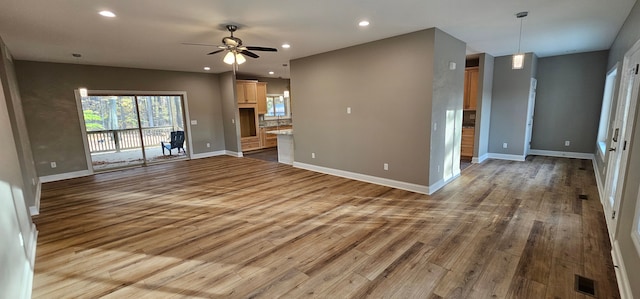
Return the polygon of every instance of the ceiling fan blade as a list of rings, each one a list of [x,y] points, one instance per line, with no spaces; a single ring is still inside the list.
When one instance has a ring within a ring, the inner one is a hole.
[[[207,46],[214,47],[218,47],[218,45],[207,44],[197,43],[180,43],[183,45],[201,46]]]
[[[214,51],[207,54],[208,55],[210,55],[218,53],[224,51],[224,49],[221,49]]]
[[[277,49],[275,48],[264,47],[252,46],[247,46],[245,47],[249,50],[260,51],[277,52]]]
[[[253,58],[259,58],[259,55],[256,54],[247,50],[242,50],[240,53]]]

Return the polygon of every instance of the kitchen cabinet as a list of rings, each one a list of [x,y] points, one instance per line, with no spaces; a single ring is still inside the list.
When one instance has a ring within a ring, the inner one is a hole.
[[[463,127],[462,129],[461,152],[461,156],[464,157],[471,157],[473,156],[474,144],[475,132],[475,128],[473,127]]]
[[[267,133],[265,132],[277,130],[291,129],[293,127],[290,125],[282,125],[284,126],[270,127],[265,127],[261,128],[261,140],[263,140],[262,146],[263,148],[267,148],[276,147],[277,145],[277,135]]]
[[[266,100],[267,90],[267,83],[265,82],[257,82],[256,85],[257,107],[258,114],[266,114],[267,110]]]
[[[257,83],[258,82],[254,81],[236,80],[236,95],[238,103],[242,104],[251,103],[257,103]]]
[[[468,110],[476,110],[477,104],[478,91],[479,67],[470,67],[465,69],[464,95],[464,100],[463,109]]]

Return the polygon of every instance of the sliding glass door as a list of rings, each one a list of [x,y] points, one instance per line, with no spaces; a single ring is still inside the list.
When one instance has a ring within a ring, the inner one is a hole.
[[[177,95],[90,95],[81,99],[86,132],[86,137],[91,157],[91,161],[94,171],[99,171],[146,164],[151,163],[186,158],[186,142],[185,137],[182,96]]]

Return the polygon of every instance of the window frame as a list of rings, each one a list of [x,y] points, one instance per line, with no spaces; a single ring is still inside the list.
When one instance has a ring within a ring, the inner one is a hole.
[[[267,120],[287,119],[291,119],[291,114],[290,97],[287,97],[283,94],[267,94],[266,98],[265,106],[267,106],[268,108],[267,101],[268,103],[270,96],[271,98],[276,97],[282,97],[284,101],[285,107],[285,115],[283,116],[278,116],[276,115],[272,116],[268,115],[268,110],[264,115],[264,119]],[[274,109],[274,115],[275,113],[275,105],[273,105]]]
[[[597,137],[597,146],[600,157],[604,160],[606,154],[607,142],[609,135],[611,116],[611,110],[614,97],[616,92],[615,87],[617,78],[618,64],[617,64],[609,70],[606,75],[605,87],[604,88],[602,105]]]

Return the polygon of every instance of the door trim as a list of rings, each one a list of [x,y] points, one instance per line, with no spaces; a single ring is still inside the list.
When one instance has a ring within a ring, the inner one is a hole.
[[[143,91],[137,90],[133,91],[129,90],[88,90],[88,93],[99,94],[107,94],[117,96],[129,95],[132,96],[181,96],[184,110],[184,127],[187,139],[187,159],[191,159],[193,155],[193,144],[191,130],[191,123],[188,102],[186,91]],[[91,156],[88,143],[86,136],[87,134],[84,119],[80,94],[78,89],[74,89],[74,93],[76,98],[76,104],[85,152],[85,156],[87,163],[88,176],[95,173],[92,166]]]

